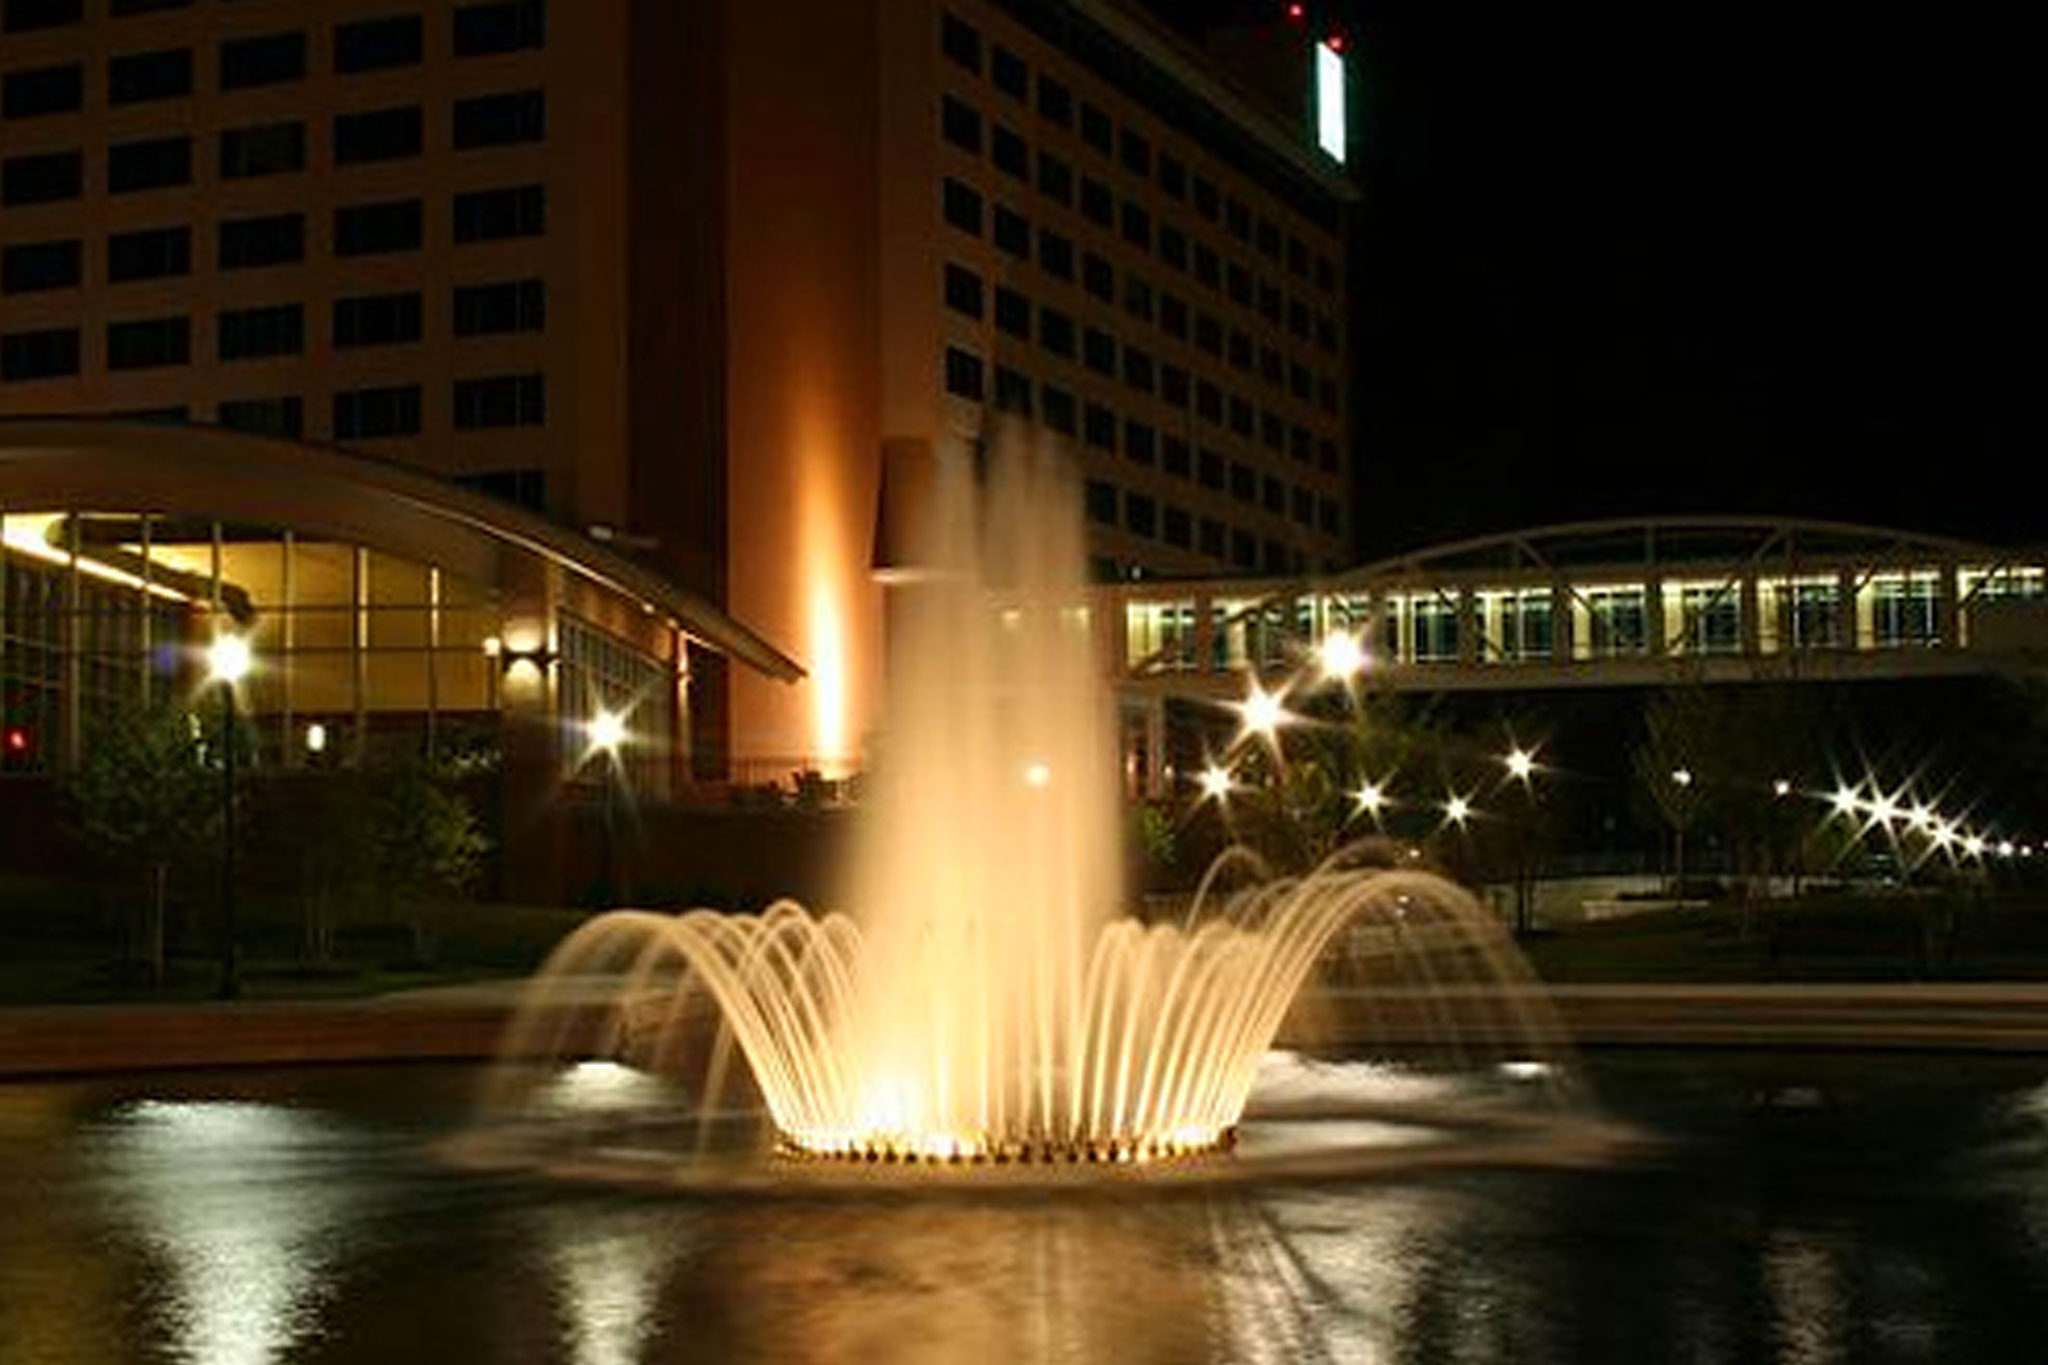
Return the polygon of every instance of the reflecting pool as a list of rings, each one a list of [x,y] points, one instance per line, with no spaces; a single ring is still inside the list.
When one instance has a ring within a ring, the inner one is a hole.
[[[1172,1196],[885,1196],[855,1199],[644,1197],[451,1171],[436,1152],[466,1118],[475,1072],[447,1067],[341,1068],[0,1086],[0,1362],[274,1362],[1003,1361],[1990,1361],[2034,1358],[2048,1321],[2048,1059],[1593,1053],[1586,1068],[1610,1111],[1660,1135],[1644,1160],[1602,1171],[1443,1171],[1405,1180],[1235,1188]]]

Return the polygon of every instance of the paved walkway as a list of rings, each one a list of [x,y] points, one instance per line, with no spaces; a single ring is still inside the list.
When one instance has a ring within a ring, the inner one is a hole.
[[[1473,1042],[1505,1037],[1510,1030],[1554,1020],[1571,1039],[1585,1045],[2048,1051],[2048,984],[1570,986],[1516,996],[1492,992],[1311,992],[1291,1018],[1288,1035],[1335,1045],[1439,1040],[1448,1025]],[[499,983],[402,993],[363,1000],[44,1007],[0,1010],[0,1078],[235,1065],[284,1065],[350,1061],[484,1058],[493,1055],[520,985]]]

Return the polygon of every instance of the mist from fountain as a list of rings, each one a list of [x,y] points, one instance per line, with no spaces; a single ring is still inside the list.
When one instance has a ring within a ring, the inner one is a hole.
[[[649,1070],[700,1073],[705,1106],[716,1105],[735,1053],[752,1076],[786,1154],[890,1163],[1148,1162],[1226,1147],[1289,1008],[1332,942],[1342,936],[1349,967],[1435,988],[1445,975],[1492,984],[1502,972],[1498,924],[1457,887],[1425,873],[1330,866],[1228,897],[1203,893],[1182,922],[1149,924],[1125,915],[1112,707],[1088,626],[1079,489],[1062,456],[1007,448],[979,472],[967,457],[937,462],[917,575],[892,590],[888,722],[847,892],[851,912],[816,915],[789,901],[755,915],[619,911],[596,918],[565,940],[539,975],[507,1041],[512,1059],[611,1056]],[[1513,1013],[1529,1006],[1486,991],[1482,1010]],[[1524,1040],[1550,1031],[1517,1019],[1499,1031]]]

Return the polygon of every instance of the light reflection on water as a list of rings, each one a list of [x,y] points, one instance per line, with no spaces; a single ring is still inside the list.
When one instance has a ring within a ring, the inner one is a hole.
[[[1705,1108],[1665,1115],[1678,1137],[1665,1165],[1587,1175],[1464,1174],[1411,1181],[1139,1197],[828,1201],[644,1199],[448,1173],[429,1150],[462,1113],[450,1075],[416,1072],[350,1083],[306,1073],[218,1094],[97,1095],[78,1087],[0,1087],[0,1362],[79,1365],[89,1362],[509,1361],[604,1365],[691,1359],[766,1361],[1290,1362],[1831,1362],[2022,1359],[2048,1332],[2041,1220],[2048,1211],[2048,1102],[2022,1084],[1869,1107],[1750,1105],[1777,1086],[1722,1085]]]

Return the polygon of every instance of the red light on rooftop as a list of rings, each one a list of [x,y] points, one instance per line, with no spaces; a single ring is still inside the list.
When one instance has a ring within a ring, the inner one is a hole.
[[[1343,54],[1348,48],[1348,37],[1341,31],[1332,30],[1324,39],[1325,44],[1333,53]]]
[[[1298,0],[1294,0],[1285,6],[1285,17],[1290,23],[1301,24],[1306,18],[1306,6]]]

